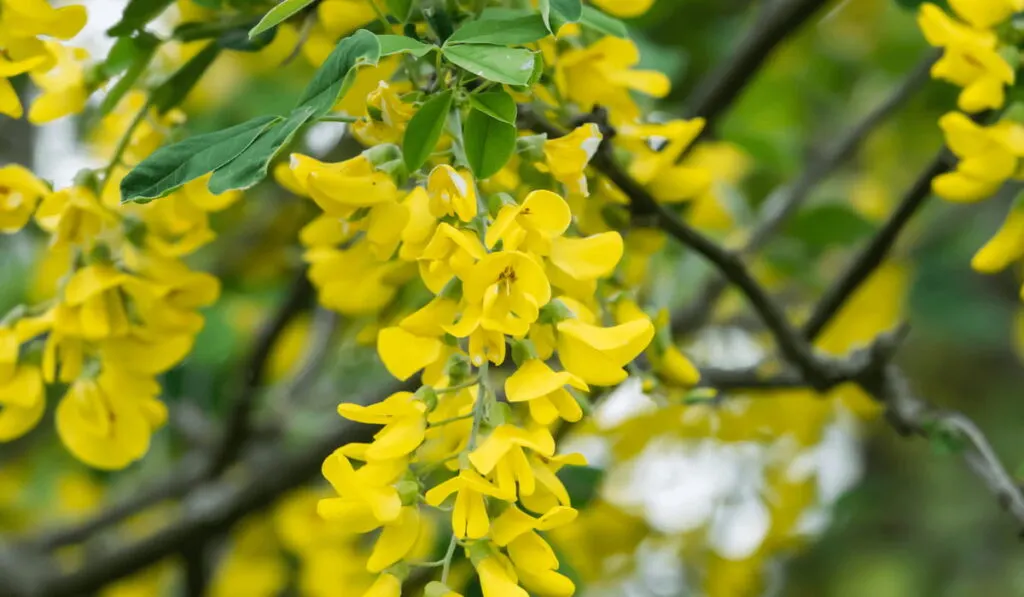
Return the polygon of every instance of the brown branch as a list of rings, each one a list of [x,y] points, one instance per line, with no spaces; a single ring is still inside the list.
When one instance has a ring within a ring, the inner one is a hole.
[[[807,200],[814,189],[844,163],[853,157],[870,134],[928,80],[928,72],[938,56],[933,52],[929,52],[891,94],[856,124],[836,143],[811,161],[795,181],[773,191],[763,203],[758,222],[754,225],[749,239],[740,251],[745,257],[760,250],[767,242]],[[715,276],[704,284],[688,307],[672,317],[674,335],[685,335],[702,327],[709,319],[719,299],[729,284],[725,277]]]

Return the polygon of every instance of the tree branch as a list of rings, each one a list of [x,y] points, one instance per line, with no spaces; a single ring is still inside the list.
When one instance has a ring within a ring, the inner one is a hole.
[[[740,251],[742,255],[750,255],[760,250],[766,243],[806,201],[814,189],[844,163],[853,157],[867,137],[929,79],[929,72],[938,55],[934,52],[929,52],[891,94],[856,124],[836,143],[811,161],[797,179],[790,184],[777,188],[765,200],[756,223],[747,242]],[[688,307],[672,317],[674,334],[685,335],[698,329],[707,322],[722,294],[728,286],[728,280],[717,275],[704,284]]]
[[[690,98],[687,112],[690,117],[703,117],[709,122],[704,133],[710,133],[718,117],[730,108],[741,92],[751,81],[777,46],[814,15],[829,0],[778,0],[778,6],[768,10],[749,32],[745,33],[740,44],[727,61],[698,84]]]
[[[803,328],[803,334],[810,342],[817,338],[827,325],[861,284],[879,267],[894,245],[902,231],[923,205],[931,193],[931,182],[933,178],[950,170],[948,153],[944,148],[931,161],[921,173],[904,196],[899,205],[882,228],[853,261],[845,272],[825,294],[814,309],[812,314]]]

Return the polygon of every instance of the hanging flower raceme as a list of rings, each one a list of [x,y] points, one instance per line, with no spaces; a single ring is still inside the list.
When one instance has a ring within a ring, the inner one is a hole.
[[[939,122],[945,136],[948,147],[959,159],[955,171],[940,175],[933,180],[933,188],[936,194],[948,200],[960,202],[973,202],[989,197],[1009,179],[1018,175],[1020,160],[1024,155],[1024,125],[1006,119],[991,126],[978,125],[962,113],[952,112],[942,117]]]

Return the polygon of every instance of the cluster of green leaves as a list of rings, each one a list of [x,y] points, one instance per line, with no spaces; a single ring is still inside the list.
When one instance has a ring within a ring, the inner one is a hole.
[[[426,40],[415,37],[415,29],[407,28],[408,35],[375,34],[363,29],[341,40],[312,79],[296,106],[288,114],[261,116],[224,130],[200,135],[160,149],[133,169],[121,183],[122,201],[141,203],[164,197],[186,183],[213,172],[208,188],[215,193],[248,188],[265,179],[270,164],[303,126],[326,116],[351,86],[357,67],[377,64],[381,58],[401,53],[414,60],[439,52],[435,78],[452,77],[432,92],[413,94],[422,101],[403,138],[402,160],[408,173],[421,169],[435,150],[448,125],[459,140],[457,155],[480,179],[496,174],[516,152],[516,102],[501,85],[524,91],[540,79],[544,65],[538,53],[523,46],[545,39],[565,23],[578,23],[601,33],[626,36],[624,24],[576,0],[542,0],[538,10],[487,9],[477,18],[454,24],[449,16],[428,9],[416,12],[410,0],[389,0],[389,10],[403,22],[418,16],[430,22],[438,37]],[[284,0],[264,15],[253,28],[251,19],[217,25],[190,23],[177,28],[174,35],[182,40],[211,39],[215,40],[150,95],[150,105],[164,111],[179,103],[223,48],[252,52],[270,42],[277,26],[314,5],[310,0]],[[162,0],[133,0],[122,20],[112,31],[129,32],[112,54],[109,71],[126,73],[122,94],[133,84],[127,73],[144,70],[157,45],[142,27],[167,4]]]

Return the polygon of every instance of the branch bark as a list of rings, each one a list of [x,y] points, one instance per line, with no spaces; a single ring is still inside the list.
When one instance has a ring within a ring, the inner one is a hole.
[[[758,222],[754,226],[749,239],[740,251],[742,255],[750,255],[760,250],[768,241],[808,199],[812,191],[844,163],[853,157],[870,134],[894,112],[929,79],[928,74],[938,55],[934,52],[929,52],[891,94],[856,124],[836,143],[811,161],[795,181],[773,191],[763,203]],[[673,333],[679,335],[689,334],[703,326],[709,319],[719,299],[729,284],[725,277],[715,276],[704,284],[688,307],[673,316]]]

